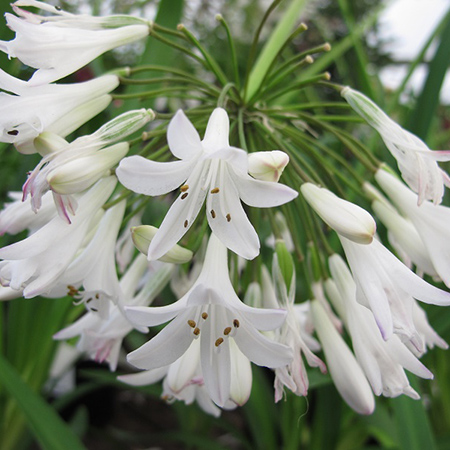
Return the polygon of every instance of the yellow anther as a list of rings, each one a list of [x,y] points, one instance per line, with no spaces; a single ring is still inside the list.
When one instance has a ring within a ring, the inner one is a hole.
[[[188,196],[188,194],[186,191],[185,193],[181,195],[181,199],[183,200],[184,199]]]
[[[213,219],[216,218],[216,214],[213,208],[210,212]]]
[[[187,322],[188,324],[191,328],[195,328],[196,326],[196,322],[193,320],[188,320]]]
[[[189,188],[190,187],[186,184],[182,186],[181,186],[180,190],[183,192],[186,192]]]
[[[189,227],[188,226],[188,220],[185,220],[184,225],[185,228]]]
[[[194,335],[198,336],[200,333],[200,329],[197,327],[196,327],[193,332]]]
[[[203,312],[201,316],[205,321],[208,317],[208,314],[205,312]]]
[[[236,329],[237,328],[241,325],[240,324],[238,319],[234,319],[233,321],[233,325]]]
[[[231,216],[229,212],[226,216],[227,222],[230,222],[231,220]]]
[[[231,327],[226,327],[223,332],[224,335],[226,336],[230,334],[232,329]]]
[[[212,194],[220,193],[218,192],[220,191],[218,187],[213,188],[210,192]]]
[[[222,337],[218,338],[215,342],[215,346],[217,347],[223,343],[224,339]]]

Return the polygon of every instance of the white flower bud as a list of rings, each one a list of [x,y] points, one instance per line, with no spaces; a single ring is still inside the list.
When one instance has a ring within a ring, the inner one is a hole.
[[[279,179],[284,169],[289,161],[289,156],[285,153],[278,150],[266,151],[250,153],[248,156],[248,173],[258,180],[267,181],[278,182]]]
[[[137,249],[143,254],[147,255],[149,246],[151,242],[158,230],[156,227],[145,225],[134,227],[131,228],[132,238]],[[177,244],[158,260],[169,263],[182,264],[191,260],[193,253],[191,250],[182,247]]]
[[[372,216],[364,209],[348,201],[342,199],[338,197],[333,193],[325,188],[321,188],[311,183],[305,183],[300,188],[303,195],[309,204],[324,221],[339,234],[359,244],[371,244],[376,230],[376,224]]]

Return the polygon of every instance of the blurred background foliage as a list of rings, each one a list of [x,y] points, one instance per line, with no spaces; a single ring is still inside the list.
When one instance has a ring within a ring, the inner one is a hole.
[[[0,303],[0,447],[4,450],[38,448],[51,449],[139,449],[144,448],[181,449],[310,449],[314,450],[391,449],[450,449],[450,354],[438,349],[425,355],[423,361],[435,375],[435,381],[411,380],[412,387],[421,393],[422,400],[378,398],[375,413],[367,417],[357,416],[340,398],[328,377],[309,370],[310,391],[307,399],[297,397],[288,392],[285,401],[273,403],[273,373],[253,366],[254,381],[252,396],[245,406],[233,411],[224,411],[220,420],[207,416],[195,405],[187,406],[179,402],[168,405],[160,398],[161,386],[131,388],[116,381],[116,375],[103,366],[81,360],[76,364],[76,371],[65,375],[76,379],[75,389],[56,395],[56,379],[51,377],[50,368],[57,347],[51,336],[82,312],[68,299],[54,300],[46,299],[16,300]],[[333,48],[316,62],[330,72],[334,81],[352,86],[374,99],[401,123],[427,140],[430,148],[448,148],[449,134],[448,108],[439,102],[439,90],[449,62],[450,36],[450,20],[446,15],[435,32],[436,51],[429,64],[428,80],[417,97],[405,90],[406,82],[395,93],[385,90],[377,77],[381,68],[392,62],[377,36],[377,18],[384,3],[380,0],[307,0],[300,19],[309,26],[308,32],[301,34],[283,54],[285,59],[308,48],[330,42]],[[125,13],[146,17],[172,29],[181,21],[192,31],[226,71],[230,70],[225,32],[214,18],[219,13],[226,18],[236,43],[239,72],[245,72],[252,37],[270,3],[266,0],[162,0],[158,2],[145,0],[75,1],[59,2],[67,11],[97,14]],[[149,38],[148,43],[130,46],[110,52],[66,81],[78,81],[98,75],[118,66],[146,63],[172,65],[186,69],[201,78],[206,76],[202,69],[159,42]],[[38,161],[33,157],[24,157],[6,145],[0,143],[0,196],[5,202],[9,190],[20,190],[27,173]],[[450,343],[450,317],[448,311],[430,307],[427,311],[432,325]],[[114,106],[80,129],[77,134],[88,134],[123,109],[134,107],[131,102],[116,102]],[[31,71],[0,54],[1,67],[13,75],[26,79]],[[385,160],[392,161],[377,139],[366,128],[356,133]],[[261,42],[265,41],[290,1],[285,0],[270,18],[263,30]],[[127,351],[146,341],[146,337],[133,332],[124,343]],[[322,100],[337,97],[330,90],[310,92],[310,99]],[[154,101],[156,109],[171,110],[170,102],[179,107],[179,101],[171,99],[168,103]],[[0,27],[0,39],[12,39],[12,33],[5,27]],[[411,64],[412,69],[423,61],[424,51]],[[327,145],[343,146],[324,135]],[[2,245],[10,243],[12,238],[3,236]]]

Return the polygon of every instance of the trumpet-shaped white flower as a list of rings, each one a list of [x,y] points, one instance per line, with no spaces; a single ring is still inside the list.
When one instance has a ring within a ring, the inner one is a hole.
[[[241,200],[249,206],[262,207],[279,206],[297,197],[297,192],[286,186],[276,183],[257,180],[248,175],[247,152],[230,146],[228,141],[229,127],[228,115],[224,109],[216,108],[210,118],[202,142],[194,127],[181,110],[176,113],[169,125],[167,135],[169,146],[174,156],[182,160],[164,163],[147,160],[139,155],[123,159],[116,172],[121,184],[138,193],[154,196],[168,193],[181,185],[181,193],[170,209],[150,245],[148,255],[149,259],[157,259],[182,238],[191,226],[199,212],[206,198],[206,209],[208,222],[215,235],[232,251],[247,259],[254,259],[259,253],[259,237],[244,212]]]
[[[305,304],[294,305],[295,297],[295,273],[293,274],[289,288],[285,284],[276,253],[273,260],[272,269],[274,282],[272,282],[267,268],[263,265],[262,274],[262,282],[263,302],[264,306],[276,307],[286,309],[287,314],[285,323],[275,333],[275,340],[293,349],[293,359],[291,363],[275,369],[275,402],[281,401],[285,386],[298,396],[307,396],[309,382],[302,356],[304,356],[311,367],[319,367],[322,373],[326,373],[326,366],[317,356],[313,354],[306,342],[317,344],[304,327],[304,312],[300,312],[298,307],[305,307]],[[299,321],[299,314],[303,315]]]
[[[124,138],[138,129],[154,118],[154,113],[150,110],[141,109],[136,111],[130,111],[113,119],[91,135],[81,137],[69,144],[63,139],[56,135],[49,133],[44,133],[34,140],[39,149],[44,149],[45,154],[41,161],[29,175],[27,180],[23,187],[24,198],[31,196],[32,209],[36,211],[40,208],[41,198],[44,193],[51,189],[54,195],[55,203],[62,218],[70,222],[68,211],[74,214],[76,208],[73,204],[73,194],[86,190],[102,177],[125,156],[129,149],[129,145],[123,142],[104,148],[106,146]]]
[[[413,317],[413,308],[414,298],[423,302],[443,306],[450,306],[450,294],[429,284],[410,270],[376,239],[369,245],[359,245],[343,237],[339,236],[356,284],[356,297],[358,302],[371,309],[384,340],[389,340],[394,332],[399,335],[402,341],[410,341],[418,354],[423,353],[424,349],[424,344],[414,324]]]
[[[330,191],[308,182],[303,184],[300,189],[303,195],[309,204],[316,212],[327,224],[341,235],[351,240],[360,244],[369,244],[372,240],[376,230],[376,223],[370,214],[359,206],[338,197]]]
[[[90,358],[100,362],[108,361],[111,372],[116,369],[123,338],[134,328],[123,312],[123,306],[142,306],[150,304],[169,281],[173,271],[173,265],[154,263],[150,267],[144,255],[139,255],[131,265],[120,281],[119,304],[107,303],[108,312],[107,318],[103,317],[91,308],[85,315],[69,326],[54,335],[54,339],[63,340],[80,336],[77,346],[81,352],[86,352]],[[138,290],[139,285],[146,270],[148,270],[145,283],[142,288]],[[148,328],[139,328],[139,331],[147,332]]]
[[[438,167],[437,161],[450,161],[450,151],[431,151],[421,139],[404,129],[386,115],[379,107],[363,94],[346,86],[340,93],[358,114],[366,120],[368,124],[377,130],[391,153],[397,161],[400,170],[405,181],[418,195],[418,205],[425,200],[430,200],[437,204],[441,202],[444,191],[444,184],[449,188],[450,180],[448,174]]]
[[[403,342],[395,335],[391,336],[387,341],[383,340],[372,313],[365,307],[356,302],[356,287],[349,269],[340,256],[334,254],[329,260],[330,269],[333,280],[327,280],[327,292],[345,322],[353,343],[353,347],[357,360],[364,371],[376,396],[383,395],[387,397],[396,397],[403,394],[418,400],[419,396],[410,385],[404,372],[404,368],[423,378],[433,378],[432,374],[411,352]]]
[[[141,347],[128,355],[128,361],[139,368],[152,369],[169,365],[185,353],[194,339],[199,338],[201,342],[201,364],[205,385],[213,401],[220,406],[224,406],[230,397],[231,383],[231,369],[230,340],[234,340],[240,350],[248,359],[256,364],[271,367],[278,367],[288,364],[292,357],[292,352],[285,346],[270,340],[256,330],[271,330],[280,326],[285,318],[285,311],[253,308],[246,305],[239,300],[230,281],[227,264],[227,250],[213,233],[210,238],[201,274],[189,291],[179,300],[173,304],[161,307],[131,307],[126,309],[128,317],[133,323],[143,326],[153,326],[172,320],[159,334]]]
[[[26,299],[48,292],[52,288],[69,265],[80,247],[89,229],[95,214],[110,196],[116,184],[116,177],[108,177],[99,181],[79,199],[79,211],[70,225],[57,216],[30,236],[23,240],[0,249],[0,256],[3,260],[0,264],[0,277],[2,284],[17,290],[24,289],[23,294]]]
[[[425,246],[427,252],[436,272],[448,287],[450,287],[450,232],[449,228],[450,220],[450,208],[440,205],[435,205],[425,200],[419,207],[417,204],[417,195],[410,190],[400,181],[394,176],[382,169],[376,172],[376,180],[387,194],[391,200],[402,213],[411,220]]]
[[[137,373],[119,376],[118,380],[134,386],[143,386],[152,384],[164,379],[163,384],[163,391],[162,398],[169,402],[176,400],[174,399],[183,401],[187,404],[192,404],[195,400],[206,413],[216,417],[220,417],[221,411],[212,401],[205,386],[201,371],[200,360],[201,352],[199,340],[193,340],[186,352],[170,365]]]
[[[53,84],[41,86],[29,86],[26,82],[14,78],[0,70],[0,89],[7,92],[1,92],[0,96],[2,100],[0,108],[0,141],[14,144],[21,153],[33,153],[37,151],[32,144],[33,139],[44,131],[53,131],[64,137],[107,107],[111,100],[111,96],[105,95],[116,88],[119,83],[118,77],[114,75],[106,75],[83,83],[67,84]],[[60,125],[64,121],[64,128]]]
[[[76,71],[107,51],[122,45],[127,44],[146,37],[149,33],[149,28],[145,20],[124,16],[116,16],[100,18],[92,18],[86,15],[77,16],[63,11],[41,2],[24,0],[15,2],[13,7],[19,18],[9,13],[5,14],[8,26],[17,34],[12,41],[0,41],[0,49],[12,57],[18,57],[24,64],[38,69],[28,82],[32,85],[43,85],[60,79]],[[23,10],[18,6],[34,6],[55,14],[54,16],[42,16]]]
[[[328,369],[336,387],[342,397],[350,407],[360,414],[368,415],[372,413],[375,407],[374,398],[369,384],[362,370],[348,346],[333,325],[327,313],[317,300],[313,300],[311,304],[314,325],[325,354]]]

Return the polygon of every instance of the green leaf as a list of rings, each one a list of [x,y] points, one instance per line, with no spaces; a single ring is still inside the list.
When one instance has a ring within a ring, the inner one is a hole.
[[[0,382],[11,397],[15,399],[27,419],[28,425],[34,435],[43,448],[51,450],[83,450],[85,448],[77,436],[72,432],[70,428],[44,400],[37,394],[31,390],[27,384],[23,382],[20,376],[11,364],[0,354]]]
[[[446,24],[442,34],[440,43],[430,64],[427,78],[421,93],[409,122],[409,129],[418,136],[426,141],[434,115],[439,104],[439,94],[448,68],[450,63],[450,9],[446,16]]]
[[[295,24],[298,20],[300,14],[306,4],[306,0],[293,0],[276,27],[271,34],[268,40],[260,53],[258,58],[250,74],[248,82],[248,90],[246,93],[246,101],[252,97],[258,90],[272,62],[282,47],[284,43],[291,33]]]

